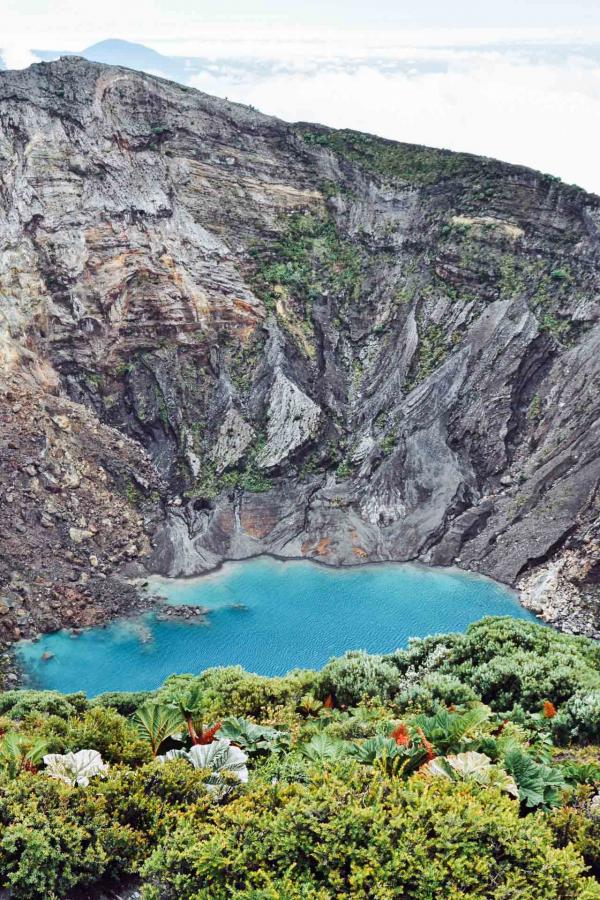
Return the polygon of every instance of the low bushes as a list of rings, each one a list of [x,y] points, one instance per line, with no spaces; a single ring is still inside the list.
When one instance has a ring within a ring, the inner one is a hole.
[[[557,898],[591,898],[600,896],[599,887],[585,876],[585,866],[571,844],[560,850],[553,846],[551,830],[541,816],[520,818],[516,804],[496,791],[437,780],[428,784],[416,777],[408,784],[391,779],[383,784],[357,765],[350,770],[316,774],[309,785],[265,785],[203,819],[192,813],[183,818],[142,867],[149,883],[144,896],[150,900],[197,900],[213,897],[330,897],[379,898],[404,897],[432,900],[443,897],[535,900]]]
[[[437,897],[542,900],[600,899],[600,773],[600,656],[593,642],[559,635],[538,625],[503,618],[482,620],[462,635],[444,635],[412,641],[407,649],[383,656],[357,652],[329,662],[321,672],[299,671],[274,679],[248,674],[238,667],[211,669],[199,675],[173,676],[155,693],[105,695],[90,702],[81,694],[63,696],[55,692],[10,691],[0,695],[0,883],[18,900],[63,898],[72,890],[92,891],[105,879],[141,878],[144,900],[220,898],[329,900],[340,896],[432,900]],[[71,754],[99,763],[77,786],[59,782],[60,764],[48,754]]]

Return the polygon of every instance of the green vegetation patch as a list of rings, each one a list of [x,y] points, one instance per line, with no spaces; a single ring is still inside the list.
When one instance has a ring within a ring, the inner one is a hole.
[[[319,672],[298,670],[276,679],[253,675],[236,666],[170,677],[157,692],[107,693],[89,702],[83,694],[12,690],[0,694],[0,883],[16,900],[63,899],[76,890],[94,897],[109,880],[119,894],[119,881],[134,875],[145,900],[202,900],[236,897],[248,900],[400,897],[430,900],[443,896],[484,900],[600,900],[600,817],[596,811],[600,784],[600,645],[527,622],[505,617],[484,619],[461,633],[410,640],[408,648],[382,655],[354,651],[332,660]]]
[[[486,172],[490,164],[485,160],[474,156],[421,146],[394,142],[372,135],[350,130],[335,131],[312,129],[304,132],[302,136],[307,143],[326,147],[341,156],[385,178],[409,182],[418,185],[431,185],[443,179],[465,177],[473,178]]]
[[[274,309],[281,298],[293,300],[295,310],[302,310],[306,320],[311,320],[311,307],[314,301],[329,293],[337,295],[341,300],[357,301],[361,297],[363,265],[359,248],[341,237],[335,224],[326,214],[306,213],[294,213],[286,220],[284,229],[276,242],[251,251],[257,265],[254,280],[255,288],[267,306]]]
[[[446,359],[452,346],[444,330],[441,325],[431,324],[420,336],[418,346],[416,368],[413,376],[407,381],[407,386],[410,391],[432,374]]]

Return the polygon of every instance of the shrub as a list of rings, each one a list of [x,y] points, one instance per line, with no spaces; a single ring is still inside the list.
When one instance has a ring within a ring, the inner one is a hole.
[[[550,628],[540,626],[532,622],[505,617],[487,617],[470,625],[464,635],[456,642],[453,657],[454,666],[465,660],[476,666],[499,656],[508,656],[520,650],[540,655],[552,652],[561,652],[584,663],[598,674],[600,667],[600,645],[590,639],[561,634]]]
[[[65,719],[82,711],[87,707],[86,695],[82,693],[64,695],[54,691],[12,690],[0,694],[0,715],[8,715],[11,719],[18,720],[23,719],[29,715],[37,713],[48,715],[55,715]]]
[[[83,747],[88,747],[98,751],[105,760],[111,763],[122,763],[134,766],[149,761],[152,755],[148,743],[140,738],[137,728],[129,721],[110,708],[97,707],[87,710],[82,716],[70,721],[64,740],[65,750],[75,751]]]
[[[138,692],[107,692],[99,695],[90,701],[90,707],[95,707],[110,708],[114,709],[123,716],[129,717],[140,707],[150,700],[153,692],[145,691]]]
[[[132,870],[139,842],[131,829],[118,823],[103,798],[58,782],[27,774],[16,781],[3,785],[0,794],[0,823],[3,827],[0,842],[0,868],[3,884],[11,889],[11,896],[25,900],[32,898],[63,898],[73,887],[90,885],[107,874],[116,877]]]
[[[495,790],[437,780],[427,783],[417,776],[407,783],[386,778],[384,792],[366,768],[357,768],[346,769],[342,778],[331,772],[315,775],[313,784],[263,785],[201,821],[191,816],[182,818],[173,832],[167,834],[142,869],[149,883],[145,897],[166,900],[190,900],[202,897],[412,897],[427,900],[438,897],[505,898],[518,896],[520,900],[600,898],[600,887],[586,877],[582,859],[573,848],[555,849],[551,831],[539,815],[520,819],[518,804]]]
[[[573,741],[581,743],[600,743],[600,689],[591,691],[580,691],[574,694],[561,709],[552,722],[554,735],[562,743]]]
[[[135,871],[161,836],[167,833],[184,810],[193,809],[198,816],[212,804],[205,783],[210,773],[196,771],[184,761],[161,765],[154,763],[135,770],[109,771],[106,781],[95,780],[86,788],[72,787],[59,781],[26,773],[14,781],[0,781],[0,873],[3,885],[10,887],[12,896],[21,900],[59,900],[74,888],[90,886],[102,878],[119,878]]]
[[[441,705],[464,705],[477,700],[478,696],[472,688],[453,675],[437,673],[433,673],[424,677],[421,683],[405,687],[395,698],[395,703],[401,710],[416,709],[432,715]]]
[[[355,705],[365,698],[377,698],[385,700],[393,696],[400,686],[401,679],[397,668],[382,656],[370,655],[363,651],[352,651],[339,658],[330,660],[321,672],[317,682],[316,692],[321,699],[333,694],[337,703],[346,706]]]
[[[411,638],[408,643],[408,649],[398,650],[384,658],[396,664],[401,673],[405,675],[412,671],[419,675],[423,675],[440,669],[445,661],[452,658],[454,649],[464,640],[464,636],[460,634],[443,634],[419,638]]]
[[[290,706],[295,709],[302,696],[312,689],[316,673],[309,671],[294,671],[283,677],[271,678],[248,673],[240,666],[209,669],[202,674],[199,680],[205,692],[206,700],[212,718],[218,719],[232,714],[259,719],[263,719],[282,707]]]
[[[600,810],[594,809],[593,802],[588,796],[576,808],[564,806],[552,812],[547,821],[554,834],[556,843],[560,847],[571,845],[577,849],[596,878],[600,878]]]
[[[463,639],[455,645],[451,661],[446,668],[473,687],[482,700],[497,710],[507,710],[519,703],[526,711],[539,712],[545,699],[558,706],[584,687],[600,688],[600,649],[593,641],[567,636],[528,622],[502,617],[485,619],[469,627]]]

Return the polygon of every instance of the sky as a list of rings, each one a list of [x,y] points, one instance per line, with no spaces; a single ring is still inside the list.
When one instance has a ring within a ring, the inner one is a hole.
[[[98,41],[113,37],[138,42],[164,54],[185,57],[179,74],[156,67],[156,74],[168,75],[206,91],[246,103],[290,121],[316,121],[336,127],[351,127],[406,141],[483,154],[535,167],[600,194],[600,0],[334,0],[168,0],[102,0],[0,0],[0,54],[7,68],[22,68],[36,60],[35,50],[80,51]]]

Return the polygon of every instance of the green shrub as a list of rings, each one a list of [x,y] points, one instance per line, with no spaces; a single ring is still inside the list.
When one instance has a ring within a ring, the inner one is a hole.
[[[397,668],[382,656],[371,655],[363,651],[352,651],[339,658],[330,660],[320,673],[317,683],[317,696],[322,699],[332,694],[338,703],[344,706],[357,705],[363,698],[374,697],[385,700],[393,696],[400,686],[400,677]]]
[[[314,775],[312,784],[264,785],[203,819],[185,815],[174,830],[166,836],[142,868],[149,885],[144,896],[164,900],[196,900],[200,898],[255,897],[326,898],[344,896],[359,898],[409,897],[430,900],[440,897],[535,900],[567,900],[600,898],[600,887],[586,876],[582,859],[571,846],[556,850],[551,831],[540,816],[519,817],[519,805],[496,791],[434,779],[428,783],[416,777],[407,783],[386,778],[384,791],[379,779],[373,780],[369,768],[344,768],[343,778],[330,771]]]
[[[213,719],[229,715],[246,716],[258,719],[269,717],[272,712],[286,706],[296,707],[302,696],[312,689],[315,673],[308,671],[291,672],[287,676],[270,678],[248,673],[239,666],[208,669],[200,677],[200,683],[205,692],[206,701]]]
[[[600,647],[590,640],[570,637],[528,622],[503,617],[485,619],[469,627],[463,639],[456,644],[450,662],[445,665],[447,669],[472,686],[481,699],[497,710],[509,710],[517,703],[529,712],[539,712],[544,700],[550,700],[558,707],[584,687],[600,687]]]
[[[600,813],[593,808],[588,789],[586,798],[579,801],[576,808],[565,806],[553,811],[549,817],[548,822],[554,834],[556,844],[560,847],[573,846],[581,855],[595,877],[600,879]]]
[[[130,716],[153,696],[153,692],[145,691],[137,692],[107,692],[99,695],[90,701],[90,707],[96,707],[113,708],[119,713],[124,716]]]
[[[572,742],[583,743],[600,743],[600,689],[589,691],[578,691],[565,703],[552,723],[555,736],[562,743]]]
[[[438,673],[433,673],[424,676],[421,682],[404,688],[394,699],[395,704],[402,710],[413,709],[428,713],[433,713],[441,706],[464,705],[477,700],[478,696],[472,688],[453,675]]]
[[[429,636],[424,638],[411,638],[408,643],[408,648],[398,650],[385,657],[396,665],[401,673],[406,675],[410,670],[422,674],[439,670],[444,665],[445,661],[452,658],[454,649],[460,646],[464,640],[464,635],[454,633]]]
[[[196,771],[185,762],[177,761],[161,765],[154,763],[135,770],[110,771],[106,781],[97,780],[88,789],[75,788],[40,775],[24,774],[14,781],[0,781],[0,876],[2,885],[10,887],[13,896],[23,900],[64,898],[72,888],[89,886],[106,877],[117,879],[135,871],[157,842],[176,822],[183,810],[194,809],[197,816],[212,803],[205,786],[208,773]]]
[[[3,885],[11,889],[11,896],[25,900],[32,898],[63,898],[72,888],[88,886],[106,875],[116,877],[131,871],[138,849],[139,840],[132,830],[116,821],[113,812],[102,798],[47,778],[25,774],[15,781],[3,783],[0,792],[0,871]]]
[[[65,736],[64,743],[66,751],[76,751],[82,748],[98,750],[105,761],[112,763],[122,763],[135,766],[151,760],[150,748],[147,742],[140,739],[138,731],[134,724],[110,708],[106,709],[99,707],[88,710],[80,717],[70,721]]]
[[[87,705],[87,699],[84,693],[65,695],[55,691],[15,690],[0,693],[0,715],[6,715],[15,720],[23,719],[33,713],[58,716],[65,718],[83,711]]]

